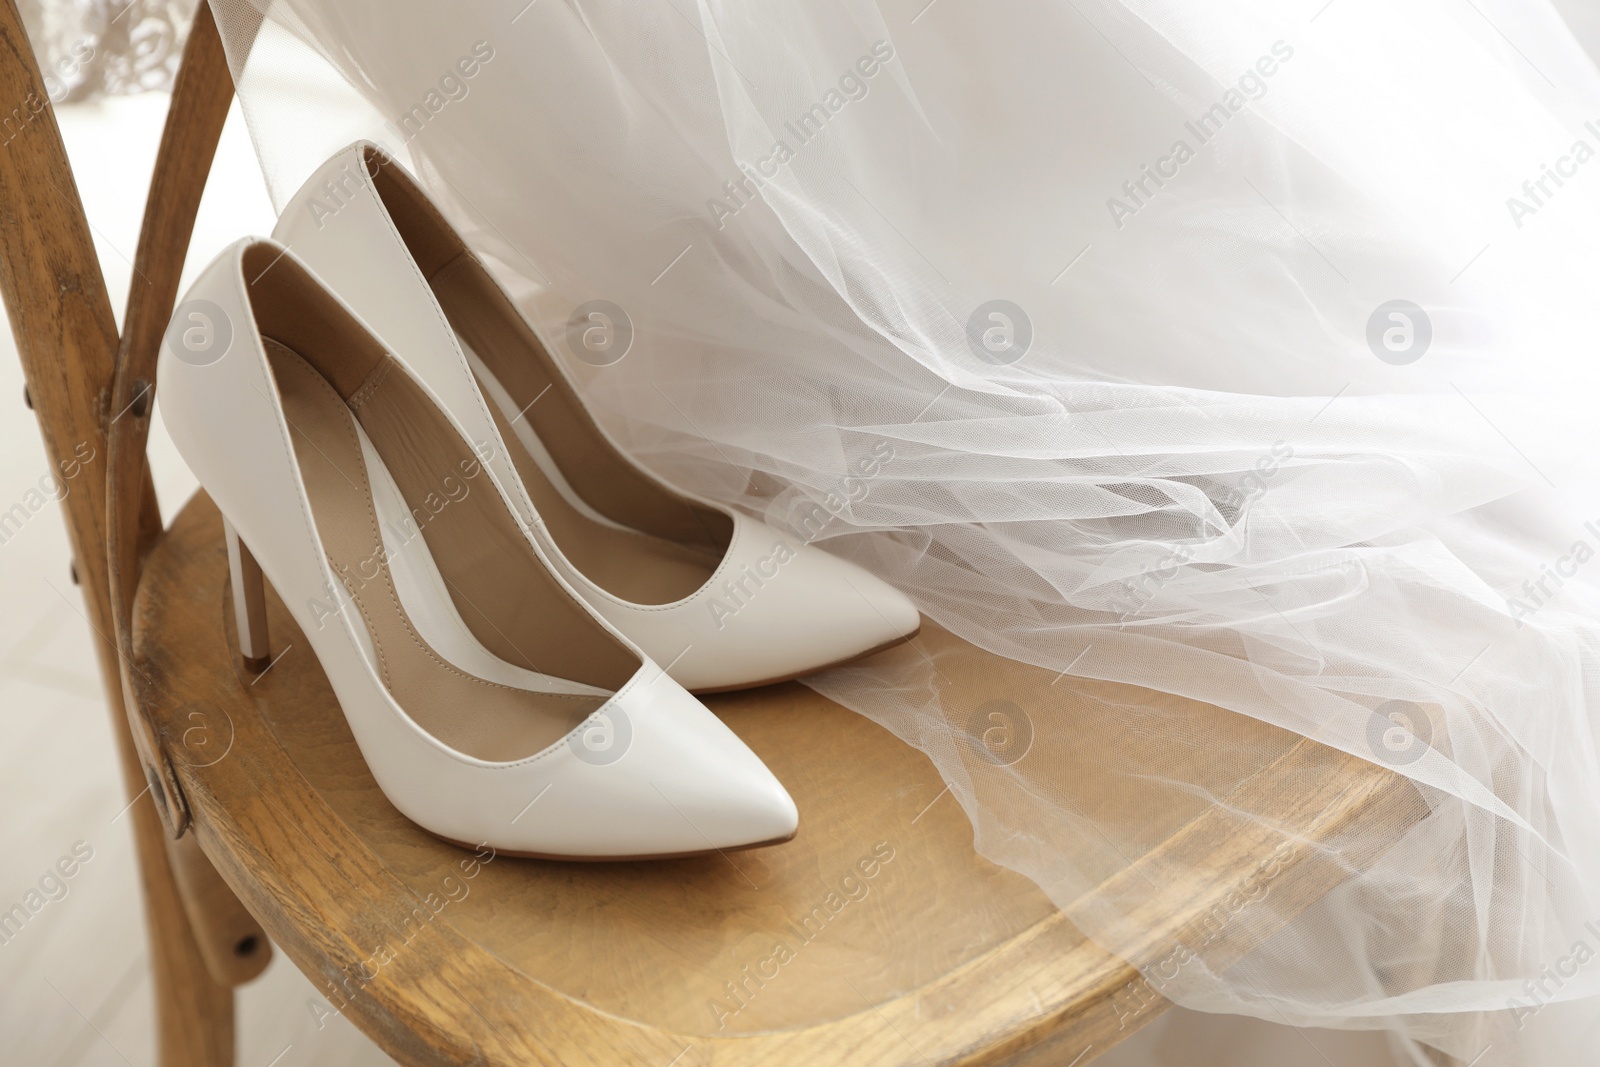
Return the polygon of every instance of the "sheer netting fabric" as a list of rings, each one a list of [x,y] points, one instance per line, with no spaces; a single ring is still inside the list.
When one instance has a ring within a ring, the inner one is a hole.
[[[883,725],[932,759],[972,823],[980,852],[1036,881],[1084,932],[1114,952],[1153,963],[1119,1009],[1132,1019],[1154,992],[1190,1007],[1306,1026],[1385,1029],[1418,1065],[1440,1051],[1480,1066],[1587,1063],[1600,1021],[1600,625],[1600,516],[1593,408],[1600,380],[1600,76],[1586,45],[1600,39],[1600,14],[1538,2],[1070,3],[497,0],[468,6],[380,0],[214,0],[258,151],[279,206],[329,153],[366,136],[409,163],[503,279],[617,437],[658,472],[862,563],[914,595],[929,622],[912,646],[806,683]],[[1206,812],[1244,836],[1268,828],[1344,877],[1308,906],[1257,870],[1214,932],[1151,955],[1149,903],[1160,886],[1204,875],[1209,853],[1161,844]],[[1418,800],[1416,816],[1296,842],[1293,799],[1355,766],[1392,771]],[[1232,938],[1226,927],[1256,923],[1271,936]]]

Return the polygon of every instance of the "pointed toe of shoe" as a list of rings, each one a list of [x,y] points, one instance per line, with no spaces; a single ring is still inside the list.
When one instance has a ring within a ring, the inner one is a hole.
[[[876,576],[852,564],[843,563],[849,569],[848,586],[858,602],[853,613],[851,631],[863,652],[897,643],[915,635],[921,627],[922,618],[914,602],[902,592]]]
[[[593,595],[593,606],[658,662],[666,665],[675,680],[693,693],[713,693],[784,681],[851,661],[914,636],[922,622],[917,608],[907,596],[860,567],[737,512],[732,512],[734,535],[716,574],[692,596],[670,605],[632,605],[602,592]]]
[[[792,838],[798,830],[799,814],[795,802],[776,777],[756,760],[756,766],[744,774],[730,775],[725,764],[714,784],[689,791],[677,802],[678,812],[704,842],[702,848],[724,850],[778,843]]]
[[[795,545],[777,531],[741,516],[742,528],[733,552],[753,556],[754,562],[733,557],[706,590],[711,619],[673,670],[675,676],[691,691],[702,692],[741,688],[790,679],[845,663],[913,637],[921,625],[921,616],[912,599],[864,569],[810,544]]]
[[[835,666],[904,641],[918,632],[922,620],[916,605],[905,594],[863,568],[809,545],[797,553],[784,610],[794,658],[790,673],[800,674]]]
[[[651,662],[630,683],[563,741],[513,773],[526,775],[515,796],[498,806],[521,813],[502,828],[504,849],[520,855],[607,860],[659,858],[774,844],[793,836],[799,823],[796,805],[780,781],[745,743],[706,707]]]
[[[799,813],[793,798],[771,770],[732,730],[674,681],[664,678],[657,684],[655,699],[673,706],[670,714],[659,717],[659,729],[672,731],[672,736],[660,738],[653,748],[658,754],[652,761],[659,770],[651,778],[664,806],[659,815],[664,824],[676,823],[688,842],[702,850],[741,848],[787,840],[798,830]]]

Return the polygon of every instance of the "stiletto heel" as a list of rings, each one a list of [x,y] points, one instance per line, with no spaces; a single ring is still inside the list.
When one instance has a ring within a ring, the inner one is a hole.
[[[223,523],[229,566],[231,590],[239,651],[245,669],[251,673],[260,673],[269,665],[270,659],[263,574],[259,565],[230,522],[224,516]]]

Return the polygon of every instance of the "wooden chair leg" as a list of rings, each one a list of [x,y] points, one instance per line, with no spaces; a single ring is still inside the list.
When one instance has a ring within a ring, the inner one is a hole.
[[[199,950],[213,979],[226,988],[235,988],[253,979],[265,970],[271,960],[272,950],[264,931],[222,878],[201,848],[197,834],[192,831],[179,839],[166,838],[166,855]]]
[[[142,795],[129,811],[140,871],[147,925],[156,1015],[158,1067],[234,1067],[234,991],[213,978],[183,902],[167,849],[168,836],[152,795]],[[113,706],[113,724],[130,796],[149,791],[120,707]]]

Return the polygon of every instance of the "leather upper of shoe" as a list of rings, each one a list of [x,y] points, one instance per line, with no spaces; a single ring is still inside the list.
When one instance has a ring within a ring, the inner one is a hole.
[[[584,594],[596,611],[626,633],[691,691],[708,691],[740,683],[727,680],[734,676],[745,682],[785,678],[847,660],[915,632],[921,619],[908,599],[866,571],[737,512],[731,512],[734,527],[727,550],[709,581],[687,597],[664,605],[630,604],[593,585]],[[730,658],[740,666],[732,676],[725,665]],[[564,574],[572,572],[558,560]]]
[[[674,489],[629,459],[590,417],[571,382],[514,305],[416,183],[374,146],[360,141],[335,155],[292,197],[274,233],[347,301],[410,369],[433,389],[471,439],[499,443],[487,465],[507,488],[514,510],[536,533],[556,568],[595,609],[693,691],[729,689],[798,676],[897,642],[917,632],[921,618],[910,599],[863,569],[738,512]],[[617,559],[643,546],[663,557],[675,576],[606,573]],[[679,540],[704,557],[699,563],[674,553]],[[565,480],[563,470],[584,470],[589,478]],[[535,434],[531,424],[543,420],[551,432]]]
[[[185,296],[157,368],[163,419],[185,460],[254,554],[319,657],[375,779],[406,816],[440,836],[509,851],[578,857],[647,856],[730,848],[788,837],[798,824],[794,803],[763,763],[716,717],[603,619],[551,568],[540,544],[512,519],[512,502],[489,461],[490,496],[477,495],[473,508],[497,508],[525,566],[496,568],[493,580],[537,593],[539,613],[554,619],[542,635],[518,631],[518,640],[540,642],[539,658],[563,667],[548,689],[584,694],[593,711],[540,747],[475,757],[441,740],[405,708],[413,692],[391,693],[374,662],[377,621],[357,605],[358,593],[328,563],[343,518],[315,507],[308,475],[296,459],[297,437],[308,434],[286,416],[285,360],[319,346],[371,366],[333,367],[322,386],[357,407],[387,375],[403,375],[404,395],[428,406],[427,418],[405,418],[400,433],[425,435],[422,422],[455,434],[453,448],[487,455],[422,381],[412,378],[294,256],[273,243],[246,238],[209,265]],[[516,669],[503,662],[504,676],[483,690],[516,690]],[[481,711],[469,703],[444,710],[469,724]],[[175,344],[188,326],[204,344]],[[331,345],[323,333],[344,330]]]

